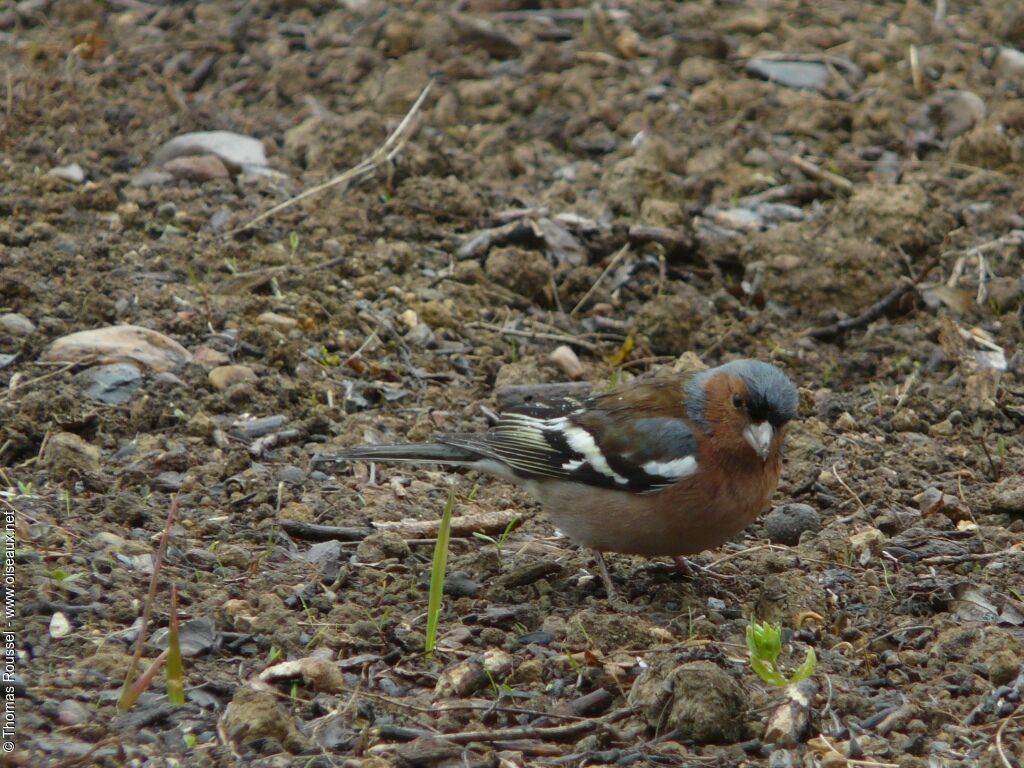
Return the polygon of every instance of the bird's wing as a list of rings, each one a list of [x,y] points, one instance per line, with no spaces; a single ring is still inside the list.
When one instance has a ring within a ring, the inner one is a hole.
[[[698,439],[693,427],[686,419],[681,380],[676,378],[641,383],[592,398],[565,415],[546,417],[516,410],[503,414],[497,425],[485,433],[441,435],[434,438],[442,444],[471,451],[508,469],[520,479],[564,479],[600,487],[640,493],[657,491],[696,472]]]

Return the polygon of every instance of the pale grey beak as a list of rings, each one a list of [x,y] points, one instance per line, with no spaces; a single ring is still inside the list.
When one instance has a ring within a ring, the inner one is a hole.
[[[745,427],[742,434],[748,443],[762,460],[766,462],[774,434],[774,430],[771,424],[766,422],[755,424],[751,424]]]

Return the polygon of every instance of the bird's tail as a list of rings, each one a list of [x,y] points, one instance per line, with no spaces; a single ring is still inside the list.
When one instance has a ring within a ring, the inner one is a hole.
[[[432,463],[447,465],[472,465],[480,461],[481,455],[466,448],[438,443],[411,443],[413,444],[369,445],[356,447],[329,454],[317,454],[313,456],[311,463],[313,467],[330,462],[368,461],[391,462]]]

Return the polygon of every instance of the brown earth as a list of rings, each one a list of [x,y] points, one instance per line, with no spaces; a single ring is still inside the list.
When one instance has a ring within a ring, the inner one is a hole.
[[[1024,217],[1024,10],[1013,0],[937,4],[916,2],[544,4],[474,0],[443,3],[27,0],[1,8],[0,159],[0,506],[16,515],[16,752],[18,765],[521,765],[1020,766],[1024,756],[1024,361],[1022,320]],[[669,367],[687,351],[710,366],[742,355],[777,361],[801,386],[801,420],[793,426],[777,504],[794,503],[720,550],[695,557],[691,576],[633,557],[610,558],[624,604],[608,604],[591,558],[556,535],[525,494],[497,481],[429,469],[310,466],[314,452],[368,441],[425,439],[434,430],[484,429],[501,386],[564,381],[549,353],[568,343],[595,387]],[[132,398],[111,406],[85,396],[81,374],[97,361],[61,364],[43,354],[58,337],[120,323],[153,329],[183,345],[193,359],[161,373],[147,367]],[[153,606],[144,659],[157,657],[175,585],[185,634],[187,704],[169,705],[162,672],[128,713],[115,708],[138,630],[156,546],[175,492],[180,505]],[[491,519],[488,542],[462,529],[452,542],[439,652],[428,660],[423,651],[433,532],[371,523],[437,520],[453,486],[456,515]],[[227,130],[261,140],[274,173],[246,172],[213,157],[172,160],[164,184],[148,183],[155,152],[175,135]],[[743,635],[751,615],[783,625],[789,671],[814,647],[818,666],[803,694],[767,686],[750,669]],[[434,85],[395,160],[352,189],[334,188],[232,235],[256,214],[355,165],[383,143],[431,78]],[[747,74],[750,59],[777,52],[801,56],[823,80],[801,90]],[[352,529],[321,535],[286,520]],[[47,173],[77,162],[82,181]]]

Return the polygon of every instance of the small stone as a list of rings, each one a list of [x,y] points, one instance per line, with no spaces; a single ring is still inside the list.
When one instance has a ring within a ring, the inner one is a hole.
[[[472,597],[476,595],[481,588],[480,584],[472,579],[468,574],[462,571],[458,571],[451,574],[445,578],[444,585],[444,593],[453,597]]]
[[[398,533],[391,531],[382,531],[369,535],[361,541],[356,550],[356,555],[361,563],[376,563],[385,559],[394,558],[403,560],[409,556],[411,552],[408,544]]]
[[[68,164],[70,165],[54,167],[46,174],[73,184],[80,184],[85,181],[85,173],[81,166],[76,163]]]
[[[1011,48],[1002,48],[996,56],[993,62],[992,67],[993,72],[999,77],[1008,78],[1024,78],[1024,51]]]
[[[947,419],[940,422],[930,425],[928,429],[928,435],[931,437],[943,437],[951,435],[955,433],[955,427],[949,419]]]
[[[477,659],[469,659],[453,664],[441,672],[435,685],[435,694],[441,697],[463,697],[487,685],[489,681],[482,663]]]
[[[261,167],[267,165],[267,159],[262,142],[255,138],[227,131],[209,131],[184,134],[168,141],[158,150],[153,159],[153,166],[165,165],[169,160],[180,157],[200,155],[214,155],[222,161],[225,166],[233,171],[242,169],[249,170],[249,166]]]
[[[802,534],[807,531],[817,531],[821,524],[821,518],[818,512],[810,505],[799,503],[788,503],[774,509],[765,517],[764,524],[766,534],[773,543],[792,546],[798,544]]]
[[[67,699],[60,702],[57,711],[57,716],[58,720],[62,725],[69,726],[79,726],[89,721],[90,717],[90,713],[84,704],[73,699]]]
[[[895,413],[892,419],[892,426],[895,431],[900,432],[922,432],[925,426],[924,422],[913,409],[907,408],[902,408]]]
[[[58,611],[53,614],[49,623],[49,633],[52,638],[59,639],[66,637],[72,632],[72,627],[69,620],[63,613]]]
[[[413,331],[418,327],[419,323],[418,317],[415,311],[411,309],[407,309],[399,315],[399,319],[409,331]]]
[[[849,536],[849,544],[854,553],[861,555],[876,555],[880,553],[886,540],[885,536],[881,531],[876,528],[869,528]]]
[[[997,513],[1007,513],[1017,515],[1024,515],[1024,485],[1021,481],[1019,475],[1010,474],[1012,476],[1005,477],[993,486],[988,487],[981,496],[979,506],[986,511]]]
[[[18,313],[5,313],[0,315],[0,328],[13,336],[20,337],[28,336],[36,332],[36,326],[29,319]]]
[[[856,419],[848,412],[845,411],[836,418],[835,426],[838,431],[845,432],[855,432],[860,431],[860,427]]]
[[[751,58],[744,68],[749,75],[769,81],[785,87],[797,89],[822,90],[827,86],[832,77],[829,68],[820,62],[793,60],[780,60],[757,58]]]
[[[929,487],[912,498],[917,504],[923,518],[940,513],[954,522],[972,521],[973,517],[970,510],[958,497],[945,493],[934,487]]]
[[[169,160],[162,165],[161,169],[179,179],[183,179],[199,183],[220,178],[228,178],[230,174],[224,163],[216,155],[201,155],[180,157]]]
[[[578,357],[573,349],[566,345],[560,345],[550,354],[548,359],[562,370],[569,379],[576,380],[582,378],[584,374],[584,368]]]
[[[970,91],[950,89],[937,92],[911,116],[908,122],[911,129],[917,132],[919,140],[937,137],[944,141],[949,141],[969,131],[983,120],[987,112],[985,102],[976,94]]]
[[[260,314],[256,319],[257,323],[273,326],[284,333],[286,333],[293,329],[297,328],[299,324],[297,320],[293,318],[268,311]]]
[[[275,472],[275,479],[286,484],[300,484],[306,481],[306,473],[302,468],[292,465],[284,465]]]
[[[208,375],[208,379],[211,385],[219,391],[224,391],[238,383],[254,381],[257,379],[257,374],[248,366],[237,364],[219,366],[210,371]]]
[[[132,187],[138,187],[142,188],[154,186],[162,186],[173,182],[176,178],[170,173],[155,169],[145,169],[132,176],[129,183]]]
[[[106,404],[115,405],[127,402],[143,383],[142,375],[136,365],[129,363],[113,363],[113,364],[89,368],[76,374],[73,378],[86,397]]]
[[[121,325],[78,332],[60,338],[53,342],[42,355],[42,359],[53,362],[75,363],[97,357],[99,362],[133,362],[144,368],[156,371],[170,370],[191,361],[191,355],[186,349],[169,337],[150,329],[131,325]]]

